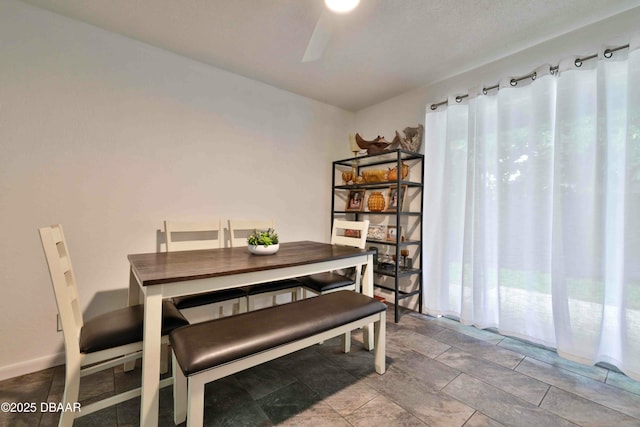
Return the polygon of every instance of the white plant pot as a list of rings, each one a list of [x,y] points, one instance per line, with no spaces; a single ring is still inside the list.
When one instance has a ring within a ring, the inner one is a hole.
[[[279,249],[279,244],[274,244],[272,245],[267,246],[261,245],[248,245],[248,249],[252,254],[261,255],[268,255],[275,254]]]

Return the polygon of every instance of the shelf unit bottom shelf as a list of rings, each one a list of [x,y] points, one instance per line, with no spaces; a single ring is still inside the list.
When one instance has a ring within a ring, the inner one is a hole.
[[[398,309],[399,301],[403,299],[418,295],[420,298],[421,290],[407,291],[398,290],[396,295],[396,289],[391,287],[379,284],[374,283],[374,287],[388,291],[394,294],[394,298],[397,298],[394,302],[395,308],[395,323],[398,323],[399,319]],[[418,312],[422,313],[422,307],[420,307]]]
[[[395,270],[388,269],[388,270],[376,268],[373,273],[389,277],[397,277],[399,278],[419,274],[421,273],[421,269],[405,268],[401,268],[396,275]]]

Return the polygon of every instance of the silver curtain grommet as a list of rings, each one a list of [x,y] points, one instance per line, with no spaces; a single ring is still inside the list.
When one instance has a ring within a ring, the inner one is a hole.
[[[515,87],[517,84],[518,83],[516,79],[512,78],[510,81],[510,85]]]
[[[578,58],[574,61],[574,65],[577,67],[581,67],[582,65],[582,60],[579,58]]]

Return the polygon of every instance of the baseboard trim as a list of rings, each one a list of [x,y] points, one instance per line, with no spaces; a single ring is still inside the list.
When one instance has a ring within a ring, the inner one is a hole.
[[[35,372],[57,366],[65,363],[64,353],[57,353],[59,354],[54,354],[9,365],[0,367],[0,381]]]

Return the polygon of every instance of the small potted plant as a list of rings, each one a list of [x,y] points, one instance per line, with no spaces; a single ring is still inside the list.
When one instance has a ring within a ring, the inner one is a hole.
[[[279,243],[278,236],[274,229],[268,228],[266,231],[254,229],[253,233],[249,235],[247,240],[248,246],[248,250],[252,253],[258,255],[264,255],[275,254],[279,249]]]

